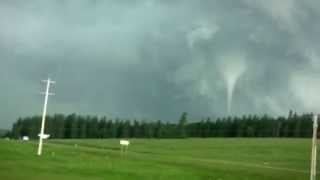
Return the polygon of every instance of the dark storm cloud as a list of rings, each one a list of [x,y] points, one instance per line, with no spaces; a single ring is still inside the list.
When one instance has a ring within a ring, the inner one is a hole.
[[[0,53],[1,121],[0,126],[7,127],[19,116],[37,114],[41,113],[42,97],[37,94],[42,87],[39,81],[49,76],[58,82],[53,89],[57,96],[50,98],[49,113],[57,112],[107,115],[112,116],[159,119],[171,121],[176,120],[182,111],[187,111],[193,118],[199,118],[204,115],[218,116],[227,114],[227,84],[234,84],[231,114],[255,113],[286,114],[290,108],[299,111],[316,111],[320,104],[320,99],[317,95],[320,88],[319,76],[320,64],[318,52],[320,48],[318,35],[320,28],[318,23],[320,6],[317,0],[300,1],[296,0],[276,0],[208,1],[157,0],[95,1],[91,0],[43,1],[38,0],[28,1],[8,1],[0,1]],[[243,72],[238,71],[241,66]]]

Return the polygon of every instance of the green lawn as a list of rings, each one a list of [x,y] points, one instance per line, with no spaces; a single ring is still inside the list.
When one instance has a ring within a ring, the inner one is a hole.
[[[209,180],[298,180],[309,179],[310,153],[311,139],[245,139],[209,138],[207,139],[163,139],[159,140],[155,139],[131,139],[129,149],[127,154],[122,156],[119,149],[119,140],[112,139],[100,140],[52,140],[46,141],[44,148],[43,156],[40,157],[36,155],[37,145],[37,141],[30,142],[12,141],[0,140],[0,180],[77,180],[134,179],[138,180],[145,179],[162,179],[166,180],[171,179],[196,180],[198,179]]]

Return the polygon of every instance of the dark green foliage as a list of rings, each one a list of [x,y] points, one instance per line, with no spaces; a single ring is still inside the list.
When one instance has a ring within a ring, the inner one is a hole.
[[[162,138],[163,136],[164,128],[161,121],[159,119],[156,124],[155,132],[154,137],[157,138]]]
[[[118,118],[114,120],[105,117],[89,116],[83,116],[74,114],[66,115],[58,114],[46,117],[46,133],[51,135],[51,138],[139,138],[165,138],[210,137],[311,137],[312,133],[312,114],[307,114],[299,115],[290,111],[289,116],[276,118],[265,115],[261,116],[255,115],[251,115],[239,117],[229,117],[213,119],[214,118],[203,118],[199,121],[187,122],[187,112],[182,113],[178,123],[164,123],[160,121],[134,120],[122,120]],[[26,135],[33,139],[38,138],[38,134],[40,130],[41,120],[41,116],[32,116],[34,117],[19,118],[13,125],[10,136],[16,138]]]
[[[186,138],[187,136],[186,128],[187,122],[187,113],[185,112],[183,112],[180,118],[178,125],[179,136],[182,138]]]

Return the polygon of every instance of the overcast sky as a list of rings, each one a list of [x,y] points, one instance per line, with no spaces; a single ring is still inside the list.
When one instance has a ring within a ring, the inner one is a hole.
[[[104,1],[92,0],[0,0],[0,127],[8,129],[19,116],[41,114],[43,98],[39,93],[45,87],[39,81],[48,77],[57,81],[52,90],[56,95],[49,99],[48,113],[73,113],[105,115],[109,117],[130,117],[169,121],[176,121],[182,112],[186,110],[193,119],[199,119],[204,116],[218,116],[253,113],[267,113],[271,115],[286,115],[290,109],[299,112],[320,111],[320,0],[157,0],[108,0]]]

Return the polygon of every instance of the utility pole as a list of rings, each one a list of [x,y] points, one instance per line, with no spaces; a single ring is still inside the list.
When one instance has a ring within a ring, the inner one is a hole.
[[[317,154],[317,137],[318,121],[317,123],[318,119],[318,115],[314,115],[313,118],[313,135],[312,144],[311,167],[310,180],[316,180],[316,170]]]
[[[46,91],[45,93],[41,93],[45,95],[45,99],[44,104],[42,117],[41,130],[39,136],[39,140],[38,153],[36,153],[40,156],[42,153],[43,139],[46,139],[50,136],[45,134],[44,135],[45,121],[47,109],[47,107],[48,99],[49,95],[55,95],[49,92],[50,86],[50,85],[55,83],[55,82],[50,80],[50,78],[47,79],[49,80],[43,80],[42,82],[46,83]]]

